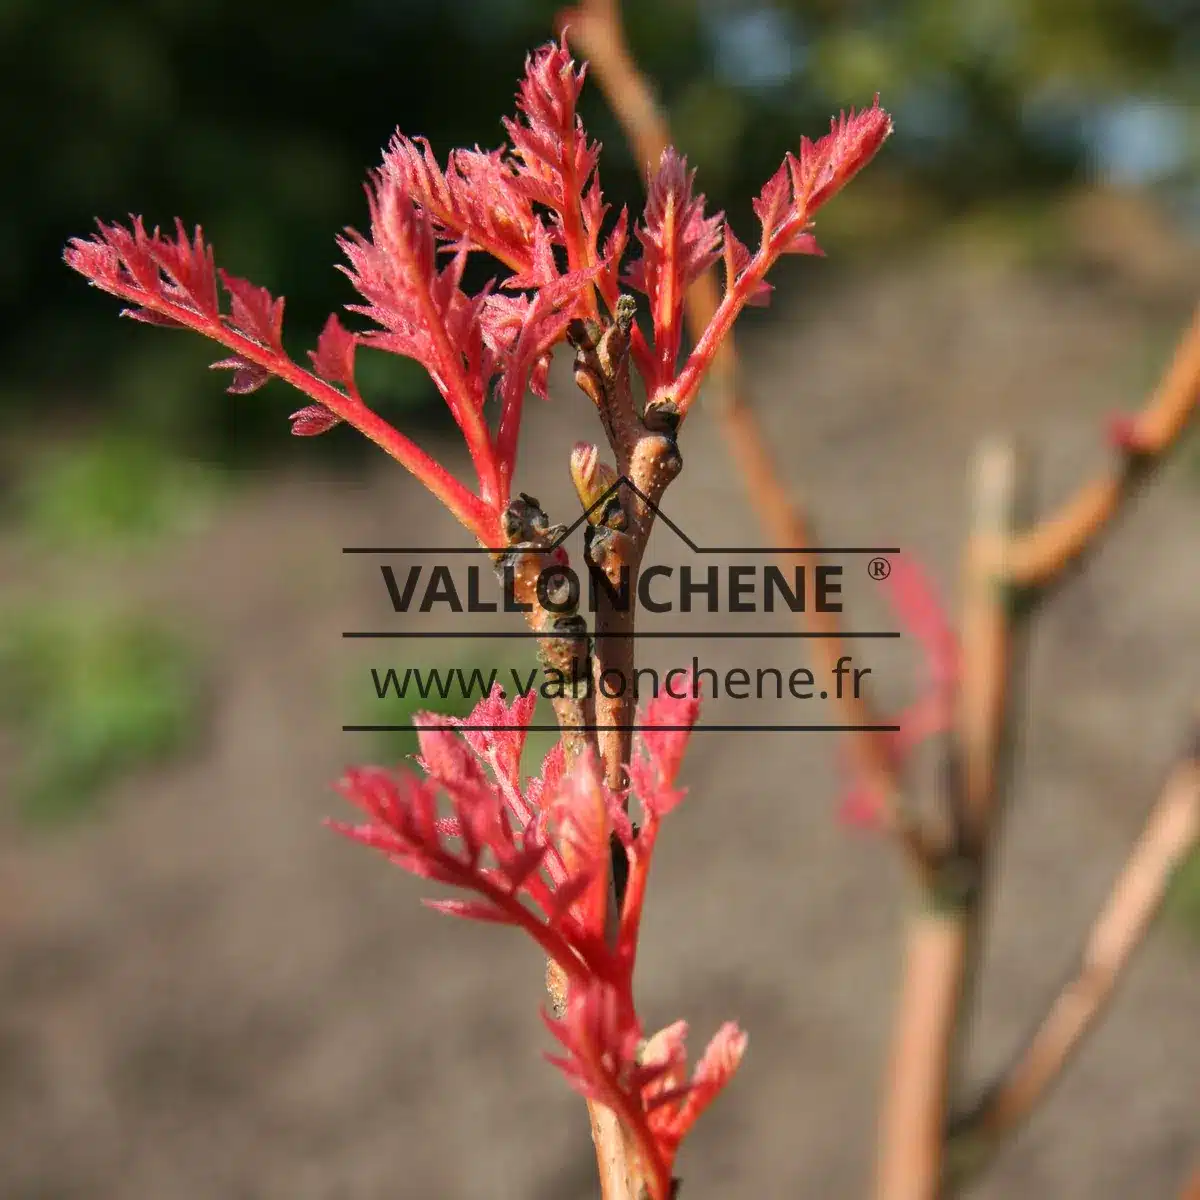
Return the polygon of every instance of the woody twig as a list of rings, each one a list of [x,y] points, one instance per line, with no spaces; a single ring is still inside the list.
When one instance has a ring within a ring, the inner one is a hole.
[[[1016,542],[1011,551],[1011,575],[1014,585],[1025,587],[1048,586],[1097,542],[1136,491],[1147,482],[1177,445],[1195,417],[1200,396],[1200,306],[1179,342],[1172,361],[1143,409],[1132,417],[1115,420],[1112,430],[1118,461],[1105,473],[1085,485],[1055,513],[1044,519]]]
[[[1003,1141],[1041,1101],[1103,1015],[1121,977],[1159,912],[1172,875],[1200,842],[1200,741],[1200,737],[1170,774],[1083,947],[1079,967],[1055,999],[1039,1026],[1009,1067],[983,1093],[977,1103],[956,1118],[950,1130],[950,1181],[959,1185],[987,1163]]]
[[[931,1200],[942,1195],[944,1130],[960,1049],[965,1035],[970,995],[979,953],[984,884],[1007,775],[1012,687],[1018,640],[1006,578],[1008,549],[1023,506],[1016,453],[1010,445],[984,446],[974,471],[975,515],[965,554],[959,718],[951,743],[950,779],[955,838],[940,858],[908,924],[903,982],[882,1109],[875,1192],[879,1200]]]
[[[497,570],[508,575],[513,598],[525,608],[530,627],[537,636],[539,659],[546,672],[553,672],[557,686],[550,689],[568,765],[590,752],[601,762],[597,738],[597,720],[592,685],[592,653],[586,621],[572,603],[570,578],[565,571],[556,574],[555,567],[567,567],[566,553],[559,543],[566,527],[552,525],[537,499],[524,494],[510,504],[504,515],[504,531],[510,548],[496,559]],[[623,1130],[613,1111],[589,1099],[587,1104],[603,1200],[638,1200],[637,1187]],[[566,1008],[567,978],[561,966],[552,959],[547,962],[546,985],[553,1013],[560,1018]],[[609,927],[615,932],[618,909],[614,883],[609,879]]]

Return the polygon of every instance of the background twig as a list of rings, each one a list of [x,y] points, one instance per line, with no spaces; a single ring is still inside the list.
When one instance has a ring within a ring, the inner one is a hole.
[[[1013,583],[1026,586],[1047,584],[1089,548],[1120,511],[1124,501],[1165,459],[1195,415],[1200,393],[1200,306],[1173,354],[1173,359],[1144,409],[1126,423],[1119,437],[1123,453],[1119,466],[1085,486],[1056,513],[1042,520],[1013,546],[1011,561]]]
[[[881,1112],[875,1195],[881,1200],[929,1200],[942,1194],[944,1129],[959,1048],[964,1037],[969,997],[976,968],[987,856],[1006,773],[1013,644],[1010,595],[1004,584],[1007,549],[1019,515],[1018,468],[1015,448],[1000,443],[983,446],[974,473],[975,511],[965,554],[958,728],[952,744],[951,797],[957,836],[934,870],[908,926],[901,1001],[895,1020],[892,1051]]]
[[[961,1179],[988,1160],[1001,1140],[1027,1116],[1057,1079],[1086,1036],[1102,1016],[1121,975],[1147,933],[1160,908],[1173,873],[1200,841],[1200,746],[1173,770],[1085,943],[1079,970],[1058,996],[1036,1032],[1004,1075],[987,1090],[976,1108],[957,1122],[953,1135],[954,1177]]]

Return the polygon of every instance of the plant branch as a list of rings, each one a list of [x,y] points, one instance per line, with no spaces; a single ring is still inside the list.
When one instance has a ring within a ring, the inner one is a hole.
[[[1020,630],[1015,593],[1010,585],[1012,548],[1028,497],[1020,495],[1016,452],[1012,447],[997,443],[983,447],[976,465],[974,526],[964,552],[964,592],[960,634],[961,664],[951,802],[963,853],[977,859],[985,855],[1004,793],[1011,748],[1009,738],[1015,640]]]
[[[1003,584],[1006,552],[1018,514],[1017,463],[1013,448],[996,443],[982,448],[975,472],[975,515],[965,554],[962,629],[962,663],[951,800],[956,826],[955,844],[940,858],[920,898],[921,905],[909,920],[902,990],[881,1114],[875,1195],[881,1200],[933,1200],[942,1195],[944,1128],[978,960],[984,880],[1006,773],[1010,680],[1014,660],[1010,602]]]
[[[944,1116],[947,1107],[953,1045],[966,962],[967,923],[953,914],[930,909],[909,918],[904,953],[904,974],[887,1074],[887,1086],[881,1114],[874,1195],[881,1200],[929,1200],[940,1195],[940,1182]]]
[[[599,519],[587,525],[585,547],[589,570],[597,577],[593,663],[596,735],[607,787],[623,794],[623,803],[628,807],[627,765],[632,754],[632,729],[636,708],[634,665],[637,576],[661,495],[683,467],[670,420],[652,429],[637,413],[633,402],[629,360],[636,307],[631,297],[619,297],[612,322],[603,331],[579,321],[569,334],[576,351],[574,368],[576,384],[596,405],[608,441],[617,461],[616,472],[633,484],[612,495]],[[613,838],[608,913],[610,938],[615,942],[625,904],[629,861],[623,845]],[[615,1126],[622,1139],[628,1164],[640,1162],[633,1143],[634,1133],[608,1110],[592,1104],[593,1134],[608,1137]]]
[[[563,555],[561,549],[551,550],[562,530],[552,525],[536,498],[523,494],[511,503],[503,515],[504,533],[511,549],[496,560],[497,570],[510,572],[513,597],[526,606],[529,625],[539,636],[539,659],[546,670],[556,672],[565,684],[552,701],[562,737],[567,767],[591,750],[599,763],[596,710],[590,688],[592,664],[586,621],[576,612],[550,611],[543,601],[548,599],[561,611],[565,598],[546,575]],[[626,1135],[616,1115],[605,1106],[589,1099],[587,1105],[603,1200],[638,1200]],[[560,1020],[566,1009],[569,976],[563,965],[551,958],[547,962],[545,981],[553,1015]],[[619,913],[611,874],[608,886],[608,925],[615,941]]]
[[[1010,563],[1013,582],[1025,586],[1048,584],[1072,562],[1081,556],[1110,524],[1139,485],[1147,481],[1177,443],[1195,415],[1200,394],[1200,307],[1179,343],[1172,361],[1145,407],[1124,426],[1119,438],[1122,455],[1117,467],[1086,485],[1056,513],[1040,522],[1014,544]]]
[[[951,1136],[951,1167],[960,1179],[974,1172],[990,1158],[1004,1138],[1026,1118],[1062,1074],[1087,1035],[1100,1020],[1125,968],[1146,936],[1160,908],[1173,873],[1200,842],[1200,749],[1198,745],[1170,774],[1159,799],[1085,942],[1079,969],[1054,1001],[1043,1021],[1014,1062],[985,1093],[974,1109],[956,1121]]]
[[[633,678],[636,578],[653,521],[655,505],[682,465],[673,436],[648,430],[634,408],[630,368],[630,344],[636,307],[631,297],[623,296],[617,302],[614,320],[597,336],[598,329],[577,322],[569,334],[576,351],[574,374],[577,385],[595,403],[608,441],[617,460],[616,471],[633,483],[633,490],[622,485],[608,506],[603,523],[589,524],[585,551],[590,569],[597,580],[594,667],[598,743],[608,786],[616,791],[626,789],[625,769],[631,755],[633,719],[636,705]]]

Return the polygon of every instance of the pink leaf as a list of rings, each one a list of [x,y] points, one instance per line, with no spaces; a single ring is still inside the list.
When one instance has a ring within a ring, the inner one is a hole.
[[[282,328],[284,305],[284,298],[273,299],[267,290],[221,270],[219,274],[222,282],[231,298],[231,310],[230,323],[235,329],[269,349],[282,353]]]
[[[232,394],[250,394],[264,386],[273,377],[268,369],[239,357],[234,356],[210,364],[210,369],[230,369],[233,373],[232,380],[226,390]]]
[[[831,121],[831,132],[814,144],[807,138],[802,139],[799,157],[789,154],[786,161],[792,180],[794,211],[809,218],[873,158],[892,131],[891,115],[879,107],[879,98],[876,94],[872,106],[857,113],[853,109]]]
[[[342,419],[323,405],[316,404],[305,407],[291,414],[288,419],[292,422],[291,431],[293,435],[302,437],[317,436],[326,432],[341,423]]]
[[[385,156],[384,171],[397,180],[430,217],[439,235],[449,240],[453,247],[485,251],[515,271],[528,270],[536,230],[541,224],[530,203],[517,186],[517,174],[512,164],[505,160],[503,151],[457,150],[450,154],[445,173],[440,170],[427,139],[410,139],[397,132]]]
[[[577,211],[587,182],[595,166],[600,147],[589,142],[576,109],[586,72],[572,61],[564,39],[561,44],[549,43],[529,56],[517,96],[519,120],[505,119],[504,126],[513,147],[518,186],[526,199],[547,207],[559,215]]]
[[[319,336],[317,348],[308,353],[317,373],[329,381],[343,385],[350,389],[354,388],[354,357],[358,338],[346,330],[342,325],[336,314],[331,314]]]
[[[486,697],[478,702],[467,718],[445,717],[442,721],[459,727],[466,742],[481,761],[491,766],[499,778],[503,778],[514,787],[519,783],[519,767],[529,725],[538,699],[537,692],[532,690],[516,698],[510,706],[506,704],[504,691],[497,682]]]
[[[746,247],[726,224],[723,234],[723,243],[722,248],[725,271],[725,289],[727,293],[733,288],[751,261],[751,255]],[[774,286],[761,279],[751,291],[746,301],[748,305],[759,307],[767,307]]]
[[[684,297],[691,284],[721,257],[723,216],[704,216],[705,196],[693,193],[695,171],[687,170],[687,162],[670,146],[663,153],[657,171],[650,183],[643,223],[634,231],[643,248],[643,257],[628,270],[625,282],[649,296],[658,363],[656,383],[663,384],[673,377],[681,339]]]
[[[758,197],[752,202],[754,211],[762,227],[762,238],[764,242],[768,241],[777,228],[788,217],[792,204],[792,189],[786,160],[764,186]]]
[[[444,914],[477,921],[499,924],[513,924],[511,916],[488,902],[450,899],[434,900],[424,899],[420,902],[427,908]]]
[[[671,697],[665,689],[648,704],[640,715],[638,741],[642,754],[635,754],[629,767],[633,789],[646,808],[659,816],[666,815],[683,797],[684,793],[673,788],[700,706],[700,701],[693,676],[689,675],[682,683],[672,680],[676,695]]]
[[[664,1132],[673,1140],[682,1140],[698,1118],[728,1083],[740,1065],[748,1043],[748,1036],[735,1024],[727,1021],[715,1034],[698,1062],[679,1110]]]

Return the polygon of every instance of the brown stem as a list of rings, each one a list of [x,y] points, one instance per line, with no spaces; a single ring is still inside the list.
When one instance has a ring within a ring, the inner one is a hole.
[[[586,623],[577,612],[550,612],[543,603],[537,581],[554,563],[552,547],[561,531],[550,523],[536,498],[522,494],[504,513],[503,527],[510,549],[496,560],[497,570],[510,572],[512,594],[519,603],[528,605],[527,616],[531,629],[538,635],[539,659],[545,669],[554,671],[568,684],[552,702],[561,731],[568,765],[591,749],[596,752],[596,714],[590,687],[591,659]],[[603,1200],[639,1200],[626,1138],[617,1118],[609,1109],[590,1100],[587,1104]],[[566,1009],[568,982],[563,968],[551,958],[547,963],[545,981],[553,1014],[560,1019]],[[558,601],[552,581],[542,587],[549,599]],[[610,926],[617,927],[610,881]]]
[[[1097,1025],[1125,968],[1147,934],[1161,906],[1173,872],[1200,843],[1200,750],[1174,768],[1085,943],[1078,971],[1060,993],[1031,1039],[998,1081],[989,1088],[974,1109],[957,1122],[952,1137],[952,1166],[959,1179],[971,1174],[990,1157],[1004,1137],[1021,1123],[1058,1079],[1088,1033]]]
[[[984,876],[1005,774],[1009,683],[1012,661],[1009,598],[1004,585],[1004,555],[1016,517],[1016,457],[1010,446],[985,446],[976,468],[974,524],[965,555],[959,723],[957,731],[954,807],[958,834],[955,845],[938,860],[908,930],[901,1003],[896,1016],[892,1052],[881,1113],[875,1194],[878,1200],[934,1200],[942,1195],[945,1121],[978,958]]]
[[[1010,558],[1017,523],[1026,515],[1019,509],[1027,497],[1018,495],[1017,459],[1013,447],[995,443],[984,448],[976,466],[976,504],[974,527],[965,548],[963,609],[960,632],[961,670],[958,693],[956,795],[951,797],[965,852],[976,858],[983,856],[1002,800],[1008,757],[1014,645],[1018,630],[1013,611],[1015,596],[1007,580],[1011,577]]]
[[[947,1106],[953,1037],[949,1036],[955,1025],[966,960],[967,923],[950,914],[929,912],[911,918],[906,939],[904,977],[888,1071],[889,1083],[881,1115],[875,1193],[881,1200],[928,1200],[939,1195],[944,1114]]]
[[[622,484],[600,521],[589,527],[585,554],[596,581],[596,633],[593,668],[598,742],[607,785],[616,790],[625,789],[625,765],[629,763],[636,701],[633,678],[636,576],[653,521],[653,507],[681,465],[673,442],[651,434],[637,414],[633,399],[629,357],[630,341],[636,308],[631,297],[622,296],[617,303],[615,318],[606,329],[573,327],[570,337],[576,349],[575,380],[595,405],[617,461],[617,473],[634,485],[632,489]]]
[[[623,790],[632,741],[631,730],[636,701],[633,678],[636,580],[661,495],[682,468],[670,412],[656,412],[649,424],[638,415],[633,403],[629,352],[635,309],[632,297],[620,297],[613,322],[602,332],[579,325],[569,335],[576,349],[575,380],[595,404],[616,459],[619,482],[613,501],[588,530],[587,553],[589,565],[598,579],[596,612],[595,683],[599,743],[609,786]]]
[[[524,607],[531,630],[537,635],[539,662],[565,684],[552,701],[562,733],[568,766],[590,747],[595,747],[595,716],[588,684],[591,666],[590,647],[586,623],[576,610],[564,611],[566,579],[557,587],[552,574],[558,552],[554,548],[562,527],[551,526],[537,499],[522,493],[503,514],[503,529],[509,549],[496,557],[496,571],[507,575],[507,585],[514,600]],[[543,602],[543,594],[555,604],[556,611],[549,610]]]
[[[1013,582],[1025,586],[1049,583],[1092,544],[1117,515],[1138,484],[1144,483],[1177,443],[1195,414],[1200,394],[1200,306],[1179,343],[1172,361],[1144,409],[1132,420],[1124,440],[1127,448],[1116,468],[1085,485],[1072,499],[1018,540],[1012,549],[1011,566]]]
[[[602,331],[598,325],[577,322],[568,335],[576,349],[575,382],[597,407],[609,444],[617,459],[618,489],[595,523],[589,522],[585,545],[589,568],[597,578],[593,668],[597,741],[608,787],[625,793],[636,703],[634,671],[637,576],[661,495],[682,468],[670,412],[656,412],[654,428],[638,415],[633,400],[629,358],[636,306],[631,297],[623,296],[617,301],[613,321]],[[608,912],[608,931],[614,943],[619,926],[629,863],[623,847],[614,838]],[[612,1112],[591,1105],[594,1137],[616,1129],[622,1138],[627,1164],[638,1162],[628,1134]]]

